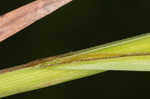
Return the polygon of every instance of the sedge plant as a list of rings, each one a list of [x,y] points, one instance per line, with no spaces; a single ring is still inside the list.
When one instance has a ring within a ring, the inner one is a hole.
[[[0,98],[20,93],[29,91],[46,87],[73,80],[81,78],[86,77],[111,70],[132,71],[150,71],[150,33],[122,40],[107,44],[89,48],[83,50],[55,56],[37,60],[29,63],[0,70]],[[52,12],[63,5],[71,1],[72,0],[38,0],[30,4],[13,11],[7,14],[0,18],[1,23],[0,24],[0,41],[2,41],[19,31],[41,18],[48,14]],[[32,5],[36,5],[35,9],[27,10],[28,7],[29,9]],[[30,16],[32,20],[28,19]],[[20,25],[19,23],[25,23]],[[35,10],[37,8],[40,10]],[[23,12],[19,12],[23,10]],[[18,16],[22,15],[22,17]]]
[[[150,39],[150,35],[148,32],[148,34],[135,37],[115,42],[108,44],[87,49],[71,53],[63,54],[65,55],[60,55],[43,59],[38,60],[22,65],[6,69],[0,71],[0,97],[3,97],[11,95],[28,91],[50,86],[68,81],[85,77],[110,70],[117,70],[138,71],[150,71],[150,43],[149,45]]]

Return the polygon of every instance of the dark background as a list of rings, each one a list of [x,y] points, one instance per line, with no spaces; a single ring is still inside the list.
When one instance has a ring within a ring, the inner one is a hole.
[[[46,17],[27,28],[10,38],[0,44],[0,68],[13,67],[11,66],[22,64],[39,58],[56,55],[72,51],[74,51],[106,43],[141,34],[143,34],[150,31],[150,0],[74,0],[73,2],[58,10],[52,14]],[[46,88],[41,89],[34,91],[7,97],[6,99],[44,99],[107,99],[125,99],[150,98],[150,72],[116,72],[110,71],[90,77],[85,78]],[[0,15],[1,15],[11,10],[19,7],[34,0],[2,0],[0,3]]]

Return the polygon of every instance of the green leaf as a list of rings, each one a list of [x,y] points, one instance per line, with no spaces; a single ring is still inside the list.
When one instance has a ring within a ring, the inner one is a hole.
[[[107,44],[75,52],[62,55],[54,57],[47,58],[31,62],[27,64],[13,67],[14,68],[5,69],[0,71],[0,97],[4,97],[15,94],[24,92],[41,88],[72,80],[77,79],[88,76],[103,72],[107,70],[119,70],[140,71],[150,71],[150,34],[148,33],[149,34],[139,36]]]

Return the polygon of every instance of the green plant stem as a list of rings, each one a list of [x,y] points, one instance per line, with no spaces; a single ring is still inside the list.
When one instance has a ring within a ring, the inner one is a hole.
[[[150,39],[150,34],[145,34],[147,35],[143,35],[124,40],[119,41],[112,43],[107,44],[100,46],[95,47],[79,51],[58,56],[54,57],[47,58],[39,60],[23,65],[17,66],[12,68],[6,69],[0,71],[0,97],[4,97],[15,94],[24,92],[41,88],[49,86],[68,81],[85,77],[99,73],[103,72],[107,70],[120,70],[141,71],[150,71],[150,43],[149,45]]]

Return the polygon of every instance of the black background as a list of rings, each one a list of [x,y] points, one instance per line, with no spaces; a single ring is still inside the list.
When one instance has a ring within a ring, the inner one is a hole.
[[[150,31],[150,0],[74,0],[73,2],[67,5],[48,16],[39,21],[10,38],[1,43],[0,44],[0,68],[13,67],[11,66],[22,64],[39,58],[56,55],[72,51],[74,51],[106,43],[137,35],[146,33],[146,32]],[[36,91],[28,92],[7,97],[6,99],[44,99],[107,99],[117,99],[150,98],[150,72],[132,72],[110,71],[90,77],[85,78],[50,87],[37,90]],[[0,15],[19,7],[34,0],[2,0],[0,3]]]

